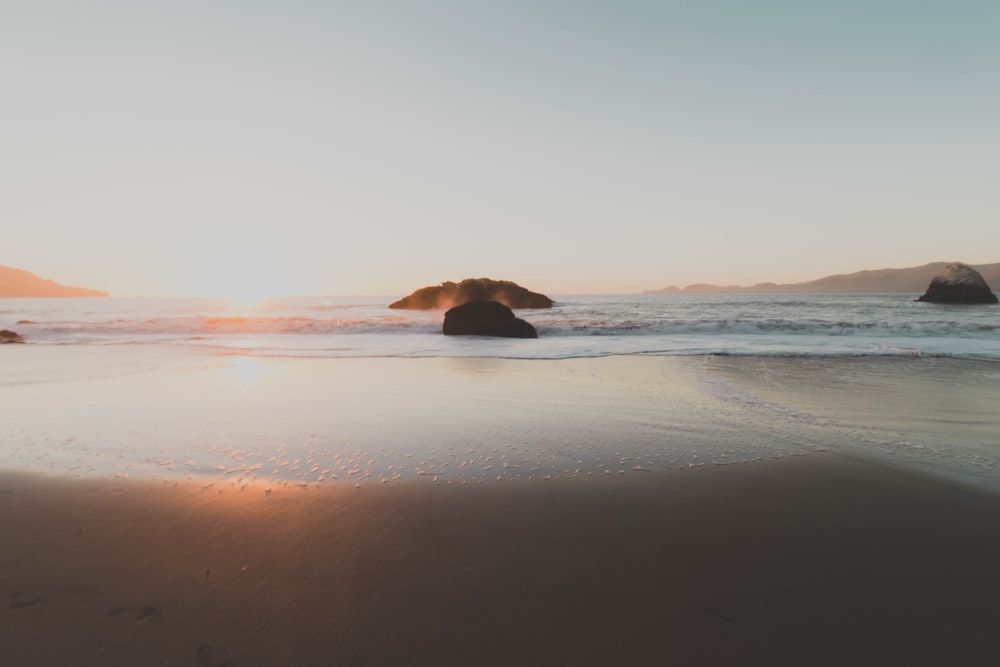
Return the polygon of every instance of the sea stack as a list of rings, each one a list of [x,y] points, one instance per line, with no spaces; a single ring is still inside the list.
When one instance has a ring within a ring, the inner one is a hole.
[[[446,282],[439,285],[420,288],[409,295],[389,305],[393,309],[433,310],[438,309],[442,310],[474,301],[496,301],[510,308],[521,309],[552,308],[553,300],[542,294],[531,291],[513,282],[486,278],[463,279],[460,283]]]
[[[924,295],[920,297],[918,301],[937,303],[968,304],[998,304],[998,299],[978,271],[963,263],[953,263],[945,266],[943,270],[933,278]]]
[[[516,317],[508,307],[496,301],[472,301],[450,309],[445,314],[443,329],[444,335],[462,335],[519,338],[537,338],[537,332],[531,324]]]

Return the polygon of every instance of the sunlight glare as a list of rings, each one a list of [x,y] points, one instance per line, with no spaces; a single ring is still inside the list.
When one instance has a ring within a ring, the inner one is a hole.
[[[207,262],[191,265],[190,278],[198,295],[210,298],[223,298],[235,307],[246,308],[259,305],[265,300],[281,296],[291,296],[297,291],[295,283],[297,276],[296,271],[270,257],[265,260],[260,260],[260,253],[246,253],[245,255],[227,258],[224,264]]]
[[[237,381],[242,395],[248,395],[251,388],[257,385],[259,379],[262,373],[262,370],[256,358],[247,356],[241,356],[236,358],[236,364],[234,368]]]

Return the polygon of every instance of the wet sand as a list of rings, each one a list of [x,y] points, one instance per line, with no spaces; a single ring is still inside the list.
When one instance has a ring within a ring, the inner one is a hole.
[[[832,664],[987,664],[1000,651],[1000,498],[898,468],[826,452],[739,465],[661,471],[618,477],[446,486],[425,479],[358,489],[349,484],[306,488],[249,486],[133,480],[70,480],[0,472],[0,663],[15,665],[383,665]]]

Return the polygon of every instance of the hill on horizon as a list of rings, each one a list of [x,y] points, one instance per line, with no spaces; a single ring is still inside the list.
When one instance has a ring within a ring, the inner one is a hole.
[[[784,284],[762,283],[750,286],[724,286],[702,283],[692,284],[682,288],[674,286],[651,290],[644,290],[642,294],[713,294],[740,293],[763,294],[802,293],[881,293],[908,292],[921,293],[925,291],[933,277],[951,262],[933,262],[922,266],[894,269],[865,270],[847,274],[836,274],[810,281]],[[1000,286],[1000,263],[970,265],[978,271],[990,287],[995,290]]]
[[[41,278],[26,270],[3,266],[0,266],[0,298],[29,298],[52,297],[107,297],[108,293],[101,291],[72,286],[65,286],[50,280]]]

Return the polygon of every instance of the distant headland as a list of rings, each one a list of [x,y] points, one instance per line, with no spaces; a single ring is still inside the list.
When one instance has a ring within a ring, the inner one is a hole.
[[[0,298],[70,297],[107,297],[108,293],[101,291],[71,286],[62,285],[51,280],[41,278],[25,270],[0,265]]]
[[[936,262],[916,267],[893,269],[866,270],[847,274],[836,274],[810,281],[789,284],[761,283],[750,286],[723,286],[701,283],[680,287],[672,286],[659,289],[645,290],[643,294],[724,294],[741,293],[764,294],[801,293],[923,293],[930,281],[947,266],[950,262]],[[1000,263],[970,265],[978,271],[986,282],[994,286],[1000,284]]]

